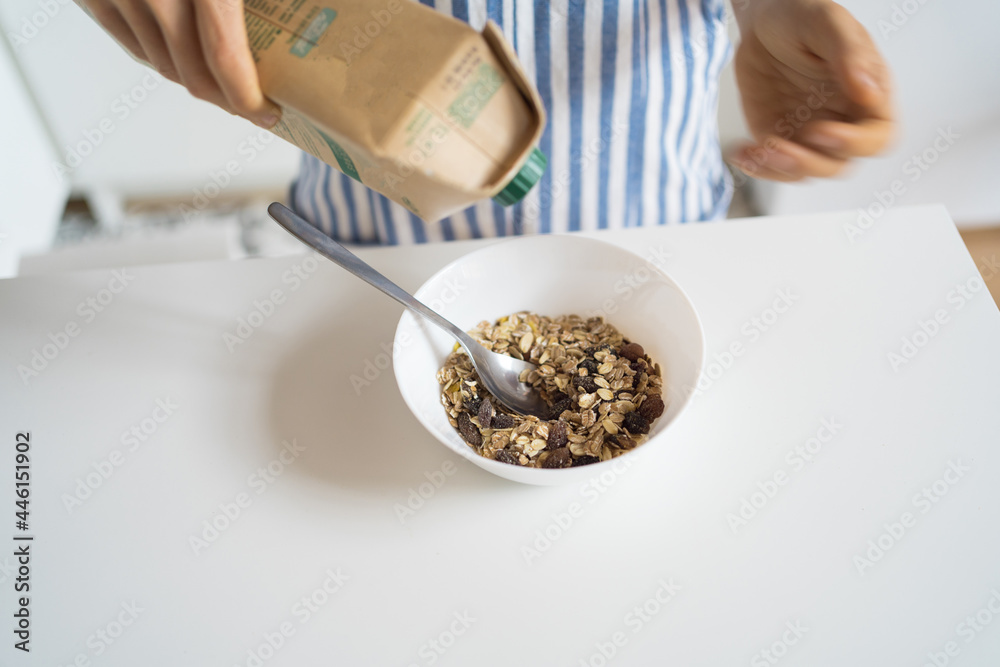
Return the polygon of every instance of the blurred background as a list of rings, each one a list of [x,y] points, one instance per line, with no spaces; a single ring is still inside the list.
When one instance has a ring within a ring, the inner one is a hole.
[[[0,90],[4,91],[0,150],[0,277],[74,269],[291,252],[295,247],[263,216],[266,203],[284,197],[298,167],[298,150],[243,120],[202,102],[134,61],[70,0],[4,0],[0,7]],[[843,3],[869,30],[894,72],[900,127],[898,139],[887,154],[861,162],[842,178],[796,184],[774,184],[741,179],[730,217],[846,210],[878,211],[878,203],[886,204],[893,181],[902,180],[906,188],[888,204],[945,203],[977,261],[1000,252],[1000,3],[989,0],[847,0]],[[746,134],[730,67],[724,75],[719,120],[723,146]],[[729,22],[730,33],[737,39],[734,21]]]

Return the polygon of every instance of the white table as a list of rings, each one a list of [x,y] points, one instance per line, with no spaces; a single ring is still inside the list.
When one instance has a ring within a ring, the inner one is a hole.
[[[956,285],[977,285],[978,274],[943,208],[893,209],[851,242],[845,229],[855,214],[742,221],[596,235],[642,254],[668,253],[663,266],[690,294],[706,326],[710,364],[699,395],[668,436],[673,442],[592,487],[534,488],[503,481],[446,452],[408,413],[381,355],[392,339],[400,308],[338,268],[324,263],[297,284],[293,271],[311,266],[308,256],[129,268],[124,288],[105,270],[0,281],[0,367],[3,527],[0,665],[198,666],[425,665],[922,665],[934,661],[967,667],[999,664],[1000,640],[1000,313],[984,289],[961,297]],[[372,249],[362,256],[410,289],[476,242],[410,249]],[[31,655],[13,650],[13,534],[31,534]],[[14,443],[17,431],[31,431],[30,529],[14,530]],[[223,337],[276,289],[284,299],[231,353]],[[44,369],[25,384],[16,370],[72,322],[79,327]],[[902,352],[902,338],[916,339],[916,355],[894,368],[887,355]],[[368,360],[371,384],[354,391],[350,375],[363,377]],[[90,321],[85,299],[110,300]],[[941,321],[932,337],[917,333],[937,313]],[[727,359],[732,343],[742,343],[742,355]]]

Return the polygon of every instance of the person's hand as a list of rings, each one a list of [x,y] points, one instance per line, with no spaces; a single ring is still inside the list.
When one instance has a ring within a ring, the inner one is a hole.
[[[183,85],[195,97],[208,101],[266,128],[272,127],[280,119],[280,109],[263,95],[250,49],[244,21],[242,0],[78,0],[85,9],[134,56],[150,64],[165,78]]]
[[[781,181],[795,181],[809,176],[830,177],[842,171],[851,158],[876,154],[887,146],[894,128],[888,68],[865,29],[846,9],[829,0],[735,0],[736,13],[743,37],[733,60],[744,113],[755,142],[744,144],[729,152],[726,159],[750,176]]]

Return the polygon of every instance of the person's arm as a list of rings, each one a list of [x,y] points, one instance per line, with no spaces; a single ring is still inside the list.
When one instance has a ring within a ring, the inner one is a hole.
[[[726,158],[744,172],[755,177],[783,181],[795,181],[809,176],[828,177],[840,173],[852,158],[873,155],[884,149],[892,137],[894,127],[889,70],[865,29],[846,9],[830,0],[732,0],[742,39],[735,56],[734,66],[744,112],[754,140],[732,150]]]
[[[85,9],[134,56],[150,64],[163,76],[186,87],[194,96],[212,103],[268,129],[280,119],[280,109],[266,98],[262,92],[248,42],[244,20],[242,0],[77,0]]]

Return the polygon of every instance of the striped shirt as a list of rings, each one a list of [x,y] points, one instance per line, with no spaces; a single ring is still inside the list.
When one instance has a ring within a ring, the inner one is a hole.
[[[508,208],[487,200],[439,222],[425,223],[404,208],[307,154],[303,154],[300,174],[291,189],[290,200],[296,211],[336,239],[354,243],[406,244],[458,239],[659,225],[724,218],[733,189],[720,152],[716,115],[719,73],[731,54],[723,0],[421,0],[480,29],[488,18],[498,23],[544,102],[549,120],[539,145],[550,165],[539,182],[522,201]]]

